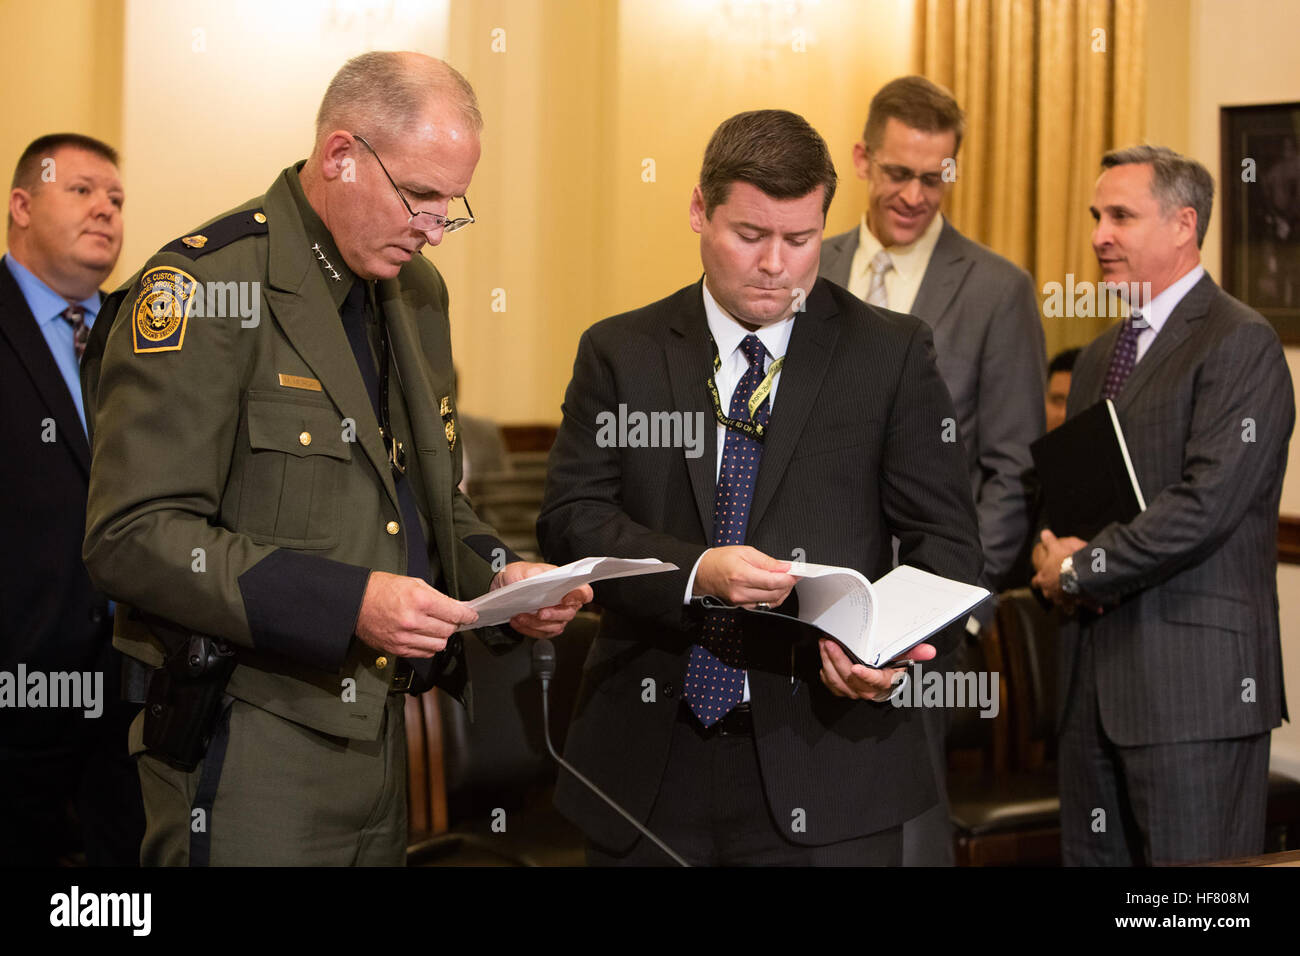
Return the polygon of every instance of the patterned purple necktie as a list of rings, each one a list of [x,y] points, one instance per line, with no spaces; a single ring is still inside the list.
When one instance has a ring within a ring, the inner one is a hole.
[[[1139,313],[1135,313],[1125,319],[1111,358],[1105,381],[1102,395],[1104,399],[1115,399],[1121,392],[1136,363],[1138,340],[1142,331],[1149,327],[1149,323]]]
[[[74,337],[74,344],[77,361],[80,363],[84,353],[88,339],[89,329],[85,323],[85,308],[79,305],[70,305],[61,315],[73,329]]]
[[[733,613],[716,612],[705,615],[700,644],[693,645],[683,688],[683,697],[705,728],[711,726],[742,700],[745,675],[741,629]],[[750,507],[762,452],[762,443],[734,430],[727,430],[716,491],[713,536],[713,547],[744,544]],[[739,344],[750,365],[734,389],[728,417],[742,421],[750,420],[748,401],[764,378],[765,348],[756,335],[749,334]],[[765,427],[769,417],[769,400],[765,397],[752,419]]]

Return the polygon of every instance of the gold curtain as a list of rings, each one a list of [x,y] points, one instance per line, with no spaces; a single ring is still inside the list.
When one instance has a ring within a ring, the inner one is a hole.
[[[1100,276],[1090,243],[1092,223],[1088,210],[1101,156],[1106,150],[1141,142],[1145,125],[1145,65],[1142,58],[1147,0],[918,0],[918,51],[921,73],[951,90],[966,113],[966,132],[958,162],[957,184],[948,197],[945,213],[958,229],[1029,270],[1041,291],[1046,282],[1096,281]],[[1087,343],[1113,320],[1105,318],[1044,318],[1049,357],[1061,348]]]

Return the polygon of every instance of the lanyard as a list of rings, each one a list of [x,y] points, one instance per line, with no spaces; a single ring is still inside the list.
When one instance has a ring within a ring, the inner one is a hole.
[[[784,355],[773,362],[765,376],[748,400],[747,407],[749,416],[748,420],[732,419],[723,412],[715,377],[722,363],[716,343],[710,333],[710,341],[713,353],[713,374],[708,377],[707,386],[712,402],[717,422],[727,428],[741,433],[761,443],[765,438],[766,426],[753,419],[757,411],[769,395],[775,378],[783,365]]]

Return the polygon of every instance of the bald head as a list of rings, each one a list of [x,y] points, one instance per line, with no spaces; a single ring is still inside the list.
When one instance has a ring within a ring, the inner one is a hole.
[[[369,52],[350,59],[332,79],[321,102],[316,121],[316,149],[335,130],[359,131],[378,144],[393,143],[408,134],[430,114],[452,112],[471,133],[478,134],[483,125],[474,90],[462,75],[444,61],[414,52]]]

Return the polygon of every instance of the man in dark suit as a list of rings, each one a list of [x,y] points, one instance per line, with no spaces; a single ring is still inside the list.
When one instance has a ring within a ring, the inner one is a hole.
[[[872,100],[861,141],[854,145],[853,158],[858,177],[868,182],[868,203],[859,226],[824,241],[820,274],[871,303],[920,317],[932,329],[940,372],[952,397],[977,513],[985,563],[980,582],[994,592],[1003,587],[1031,532],[1030,493],[1023,478],[1032,466],[1027,446],[1044,432],[1045,343],[1034,285],[1026,271],[958,232],[938,211],[953,178],[964,127],[963,112],[948,91],[921,76],[906,76],[887,83]],[[908,865],[952,865],[953,852],[946,796],[939,806],[905,828],[905,858]],[[945,780],[947,711],[928,708],[924,716],[941,791]],[[992,612],[991,602],[979,615],[986,623]]]
[[[69,856],[80,842],[91,865],[134,865],[144,822],[138,782],[126,748],[126,728],[135,710],[120,700],[120,657],[111,647],[111,611],[105,596],[93,587],[80,557],[90,460],[77,364],[102,302],[98,288],[113,269],[121,247],[123,190],[113,148],[80,134],[54,134],[34,140],[17,162],[9,203],[9,251],[0,267],[0,441],[5,451],[0,469],[4,548],[0,553],[0,685],[0,751],[0,864],[47,865]],[[78,688],[80,701],[52,693],[59,686]],[[80,841],[69,835],[69,810],[80,824]]]
[[[1201,165],[1162,147],[1138,146],[1105,155],[1091,210],[1097,224],[1091,239],[1105,279],[1128,289],[1133,314],[1089,345],[1075,364],[1068,405],[1069,417],[1105,398],[1112,398],[1147,508],[1130,522],[1110,524],[1087,542],[1045,531],[1035,551],[1036,586],[1077,615],[1063,628],[1060,739],[1062,836],[1065,861],[1077,865],[1194,862],[1254,854],[1263,848],[1270,732],[1286,714],[1281,668],[1275,558],[1279,499],[1295,412],[1290,374],[1276,333],[1263,317],[1222,291],[1200,266],[1199,255],[1212,204],[1213,179]]]
[[[597,585],[597,601],[605,608],[567,740],[567,757],[688,860],[698,863],[900,863],[902,821],[934,804],[937,794],[917,715],[884,702],[901,691],[902,670],[856,666],[831,642],[794,644],[787,629],[692,608],[690,599],[710,594],[736,605],[781,605],[793,588],[787,558],[852,567],[874,580],[891,566],[891,535],[899,537],[901,561],[950,577],[974,582],[982,562],[962,450],[941,435],[953,406],[936,368],[928,328],[916,319],[868,306],[816,275],[824,217],[837,181],[822,138],[796,114],[768,109],[734,116],[713,133],[690,205],[691,226],[699,235],[705,278],[656,303],[596,324],[582,336],[552,456],[538,534],[545,555],[562,562],[588,555],[655,556],[677,564],[676,572]],[[555,802],[588,835],[593,863],[666,863],[663,854],[570,777],[563,776]],[[697,423],[703,441],[610,442],[597,429],[599,416],[620,411],[681,416],[684,436]],[[910,656],[929,660],[935,648],[922,644]]]

